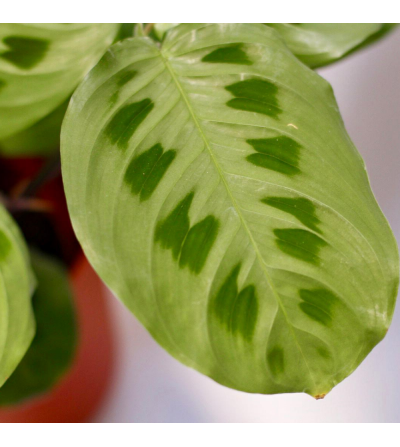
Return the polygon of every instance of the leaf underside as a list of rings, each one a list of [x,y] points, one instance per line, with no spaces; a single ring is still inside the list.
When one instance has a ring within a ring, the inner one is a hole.
[[[99,59],[112,42],[118,30],[118,24],[0,24],[0,139],[5,139],[27,128],[50,113],[64,102],[87,72]]]
[[[158,342],[176,358],[229,387],[255,393],[305,392],[319,397],[351,373],[387,331],[393,312],[398,282],[398,255],[394,238],[372,194],[361,158],[345,131],[330,85],[293,56],[275,31],[261,24],[182,25],[170,30],[160,50],[149,38],[132,38],[113,46],[73,95],[63,126],[61,141],[63,174],[68,204],[75,231],[89,259],[104,281],[140,320]]]

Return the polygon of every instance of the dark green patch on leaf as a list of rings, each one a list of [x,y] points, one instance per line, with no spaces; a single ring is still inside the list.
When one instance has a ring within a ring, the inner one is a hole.
[[[254,285],[249,285],[242,290],[239,294],[237,300],[234,311],[234,317],[232,325],[233,332],[234,334],[239,333],[247,340],[251,340],[254,332],[258,311],[258,304]]]
[[[332,309],[338,301],[338,298],[333,293],[326,289],[323,288],[319,289],[314,289],[310,290],[304,289],[299,290],[299,294],[303,302],[299,304],[300,309],[312,319],[326,326],[330,325],[332,321]]]
[[[283,349],[279,346],[276,346],[269,350],[267,356],[267,361],[271,372],[274,377],[275,377],[283,373],[284,371],[285,364],[284,359],[284,353]]]
[[[120,149],[127,149],[129,141],[138,127],[151,111],[155,104],[148,98],[144,99],[144,100],[127,105],[118,110],[106,127],[105,129],[105,133],[112,143],[117,145]]]
[[[234,95],[236,99],[232,99],[227,102],[227,106],[235,109],[263,114],[276,119],[282,111],[279,106],[277,98],[278,89],[276,85],[268,81],[260,79],[255,78],[237,82],[224,88]]]
[[[245,140],[258,152],[245,157],[249,162],[257,166],[272,170],[291,176],[300,173],[299,165],[300,151],[301,147],[297,142],[290,138],[285,136],[280,136],[280,137],[264,139],[253,139]]]
[[[174,259],[178,259],[183,242],[190,228],[189,211],[194,195],[193,191],[183,199],[165,220],[158,225],[155,234],[155,240],[159,242],[163,248],[172,250]]]
[[[4,232],[0,230],[0,261],[4,261],[8,254],[11,248],[11,243],[9,239]]]
[[[0,54],[0,57],[20,68],[25,69],[30,69],[39,63],[44,57],[48,49],[50,43],[48,40],[18,36],[10,36],[3,39],[3,43],[7,45],[10,49]]]
[[[227,331],[235,336],[240,336],[247,341],[251,341],[255,328],[258,312],[258,304],[254,285],[248,285],[238,294],[237,279],[241,267],[239,263],[233,269],[221,287],[212,305],[212,311],[216,316],[221,324]]]
[[[202,58],[202,62],[217,63],[225,63],[245,65],[252,65],[253,62],[249,59],[243,48],[243,44],[234,44],[220,48],[219,48],[211,52]]]
[[[318,354],[323,358],[326,359],[330,359],[332,358],[331,354],[328,349],[322,347],[318,347],[317,350]]]
[[[117,85],[120,87],[124,86],[126,84],[130,81],[136,76],[137,72],[138,71],[133,70],[129,70],[120,74],[117,81]]]
[[[140,200],[143,201],[149,199],[172,162],[176,155],[176,151],[174,150],[163,151],[161,144],[157,144],[152,147],[132,160],[127,169],[124,177],[125,181],[130,187],[133,194],[140,194]]]
[[[328,244],[321,238],[310,231],[299,229],[275,229],[274,233],[276,237],[276,244],[282,251],[291,256],[304,261],[315,265],[319,265],[319,250]]]
[[[209,252],[216,238],[219,226],[218,221],[214,216],[210,215],[194,225],[190,230],[185,240],[183,245],[179,262],[180,267],[188,266],[192,272],[198,274],[204,266]]]
[[[183,269],[186,265],[193,273],[198,274],[205,264],[208,254],[211,249],[217,234],[219,225],[218,221],[214,216],[210,215],[190,228],[189,210],[195,193],[191,192],[182,200],[166,219],[157,226],[155,234],[155,241],[160,243],[163,248],[171,249],[174,258],[179,261],[179,266]]]
[[[231,318],[232,310],[238,294],[237,281],[238,275],[240,271],[241,265],[239,264],[233,268],[231,272],[227,277],[225,281],[220,288],[217,294],[214,302],[212,306],[214,312],[218,319],[227,330],[231,332]]]
[[[5,86],[6,84],[6,82],[0,79],[0,93],[1,91]]]
[[[310,229],[316,232],[320,232],[318,226],[320,223],[320,221],[316,215],[316,210],[315,206],[311,200],[304,198],[292,198],[271,196],[271,197],[262,198],[261,202],[288,213],[294,216],[302,223]]]

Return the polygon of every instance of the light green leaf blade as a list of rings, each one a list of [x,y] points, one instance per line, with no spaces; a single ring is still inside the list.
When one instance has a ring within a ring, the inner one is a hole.
[[[35,332],[35,324],[31,302],[31,298],[35,283],[25,243],[14,221],[5,209],[0,204],[0,387],[4,383],[15,369],[29,347]]]
[[[73,226],[86,254],[104,281],[140,320],[158,342],[176,358],[229,387],[256,393],[305,392],[319,397],[351,373],[386,332],[392,316],[398,284],[398,255],[394,237],[372,194],[363,161],[345,131],[330,85],[292,55],[274,30],[259,24],[214,25],[182,25],[169,31],[161,50],[148,38],[134,38],[113,46],[74,94],[63,125],[61,143],[63,177]]]
[[[35,251],[31,251],[33,269],[37,279],[37,287],[32,299],[33,307],[37,325],[36,334],[26,354],[13,373],[0,390],[0,406],[13,405],[48,390],[57,383],[57,382],[68,369],[72,361],[77,337],[74,311],[72,301],[72,292],[69,284],[67,271],[58,261]]]
[[[396,26],[395,24],[361,23],[301,23],[297,24],[279,23],[269,23],[267,25],[277,30],[281,35],[292,52],[309,67],[316,68],[332,63],[361,48],[377,40]]]
[[[100,58],[112,42],[118,30],[118,24],[0,24],[0,139],[4,139],[30,126],[51,112],[65,101],[83,77]]]

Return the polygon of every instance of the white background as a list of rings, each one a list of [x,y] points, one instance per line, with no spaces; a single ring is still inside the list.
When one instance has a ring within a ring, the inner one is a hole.
[[[273,396],[251,395],[225,388],[177,362],[159,347],[131,314],[110,294],[109,300],[117,334],[117,363],[113,383],[102,407],[93,420],[97,422],[400,422],[400,305],[396,310],[394,320],[387,336],[352,375],[334,389],[324,400],[316,401],[306,395],[279,395]],[[331,82],[347,129],[355,144],[365,159],[373,190],[382,209],[389,221],[398,241],[400,239],[400,28],[394,33],[373,46],[327,68],[320,70],[320,74]]]

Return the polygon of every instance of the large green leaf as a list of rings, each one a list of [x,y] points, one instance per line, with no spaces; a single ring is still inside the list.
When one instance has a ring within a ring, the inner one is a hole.
[[[72,92],[78,83],[92,66],[98,61],[113,40],[118,30],[119,25],[115,24],[0,24],[0,139],[6,138],[28,127],[48,114],[62,103]]]
[[[0,204],[0,387],[15,369],[29,347],[35,332],[35,324],[31,302],[31,296],[34,288],[35,282],[30,266],[27,250],[23,239],[16,225],[5,209]]]
[[[362,23],[301,23],[297,24],[279,23],[270,23],[267,25],[276,29],[281,35],[292,52],[301,60],[309,66],[315,68],[326,65],[340,59],[356,50],[369,44],[380,38],[393,28],[396,24]]]
[[[398,284],[398,255],[395,240],[371,192],[363,161],[346,133],[330,85],[291,54],[274,30],[259,24],[213,25],[182,25],[169,31],[161,50],[148,38],[131,38],[113,46],[74,94],[63,125],[61,143],[63,176],[69,208],[75,231],[90,261],[106,283],[150,331],[156,340],[176,358],[231,388],[260,393],[305,392],[315,396],[323,395],[351,372],[384,336],[392,318]]]
[[[76,340],[76,328],[72,298],[72,292],[69,285],[67,272],[64,267],[55,260],[37,252],[31,251],[33,269],[37,279],[38,285],[32,299],[33,307],[37,325],[35,337],[26,354],[16,369],[0,390],[0,406],[14,404],[50,389],[56,383],[69,367],[73,357]]]

